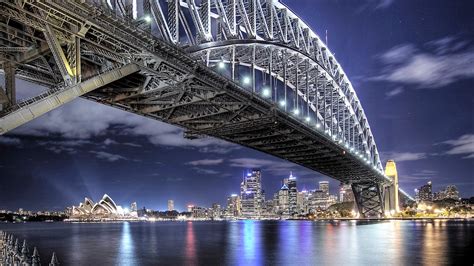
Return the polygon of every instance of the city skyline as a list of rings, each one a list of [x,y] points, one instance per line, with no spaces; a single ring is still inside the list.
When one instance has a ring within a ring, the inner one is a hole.
[[[472,68],[473,46],[469,3],[447,5],[442,1],[431,1],[431,10],[420,3],[403,3],[389,0],[387,5],[365,4],[302,1],[298,4],[286,3],[322,36],[328,30],[328,45],[352,81],[369,119],[380,150],[383,163],[392,158],[397,162],[400,187],[412,195],[414,190],[432,179],[436,191],[451,183],[458,187],[462,196],[468,197],[474,194],[473,171],[474,146],[472,96],[472,73],[464,70]],[[131,197],[151,208],[166,209],[166,201],[171,194],[180,195],[175,204],[181,206],[195,200],[197,205],[208,205],[236,192],[235,185],[241,178],[240,172],[257,167],[265,173],[262,178],[264,187],[276,187],[290,170],[300,178],[302,186],[312,186],[321,180],[329,180],[333,189],[339,183],[310,170],[259,152],[211,138],[194,140],[184,139],[181,129],[84,100],[78,99],[0,138],[0,204],[29,206],[34,209],[62,207],[54,205],[60,202],[74,203],[85,194],[98,198],[106,192],[114,195],[120,201]],[[20,98],[28,97],[37,87],[18,81]],[[442,78],[437,76],[449,69],[451,74]],[[440,22],[438,17],[451,17]],[[387,28],[393,29],[389,34],[384,34]]]

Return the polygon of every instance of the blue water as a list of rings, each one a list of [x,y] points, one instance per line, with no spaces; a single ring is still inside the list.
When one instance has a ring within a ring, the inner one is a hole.
[[[52,252],[56,252],[62,265],[253,265],[413,265],[417,264],[432,265],[446,265],[450,264],[473,265],[474,241],[474,221],[452,221],[436,220],[434,221],[382,221],[378,222],[328,221],[313,222],[305,221],[247,221],[225,222],[180,222],[84,224],[56,223],[0,224],[0,229],[14,233],[17,237],[27,239],[29,246],[37,246],[44,264],[48,261]]]

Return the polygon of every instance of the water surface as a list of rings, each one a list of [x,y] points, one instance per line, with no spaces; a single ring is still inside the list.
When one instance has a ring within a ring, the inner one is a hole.
[[[334,221],[246,221],[224,222],[160,222],[152,223],[136,222],[87,224],[83,223],[44,223],[0,224],[0,229],[14,233],[17,237],[27,239],[29,246],[37,246],[41,256],[43,264],[48,261],[52,252],[56,252],[62,265],[253,265],[412,265],[416,264],[435,265],[452,264],[473,265],[474,241],[474,221],[455,221],[436,220],[432,221],[382,221],[378,222]]]

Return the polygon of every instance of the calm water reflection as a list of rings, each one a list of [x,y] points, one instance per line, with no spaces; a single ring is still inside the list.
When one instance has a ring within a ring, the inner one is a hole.
[[[20,224],[0,224],[0,230],[10,231],[21,238],[26,238],[31,246],[37,245],[45,263],[54,249],[58,255],[62,265],[209,265],[342,265],[354,264],[365,265],[385,265],[420,264],[429,265],[456,264],[473,265],[474,241],[474,221],[437,221],[394,221],[372,222],[339,221],[327,222],[285,221],[189,222],[126,223],[100,224],[40,223]]]

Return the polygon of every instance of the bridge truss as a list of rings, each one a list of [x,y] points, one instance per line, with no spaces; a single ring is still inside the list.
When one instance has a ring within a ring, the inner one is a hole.
[[[286,6],[274,0],[156,0],[64,1],[9,0],[0,2],[0,64],[5,77],[5,90],[0,90],[0,103],[4,104],[0,116],[0,135],[5,133],[79,96],[141,115],[176,125],[186,129],[185,136],[189,138],[212,136],[268,153],[317,171],[353,186],[360,213],[365,216],[380,216],[384,215],[383,190],[393,182],[384,175],[376,144],[360,102],[348,78],[328,48],[313,31]],[[15,98],[15,77],[47,87],[48,91],[31,99],[17,102]]]

